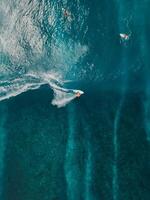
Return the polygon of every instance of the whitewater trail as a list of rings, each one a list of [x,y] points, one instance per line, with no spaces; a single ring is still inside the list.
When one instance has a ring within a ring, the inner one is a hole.
[[[52,101],[52,105],[56,105],[58,108],[66,106],[66,105],[74,99],[77,97],[74,95],[74,94],[62,92],[55,89],[54,90],[54,99]]]
[[[31,74],[27,74],[25,75],[15,79],[11,79],[7,81],[0,81],[0,101],[10,98],[10,97],[14,97],[20,94],[29,90],[33,90],[38,89],[41,85],[48,84],[53,91],[54,95],[54,97],[52,101],[52,105],[54,105],[58,107],[59,108],[64,106],[74,99],[76,98],[76,96],[74,92],[74,90],[67,89],[62,87],[62,81],[59,81],[54,78],[54,76],[45,74],[43,74],[40,76]]]

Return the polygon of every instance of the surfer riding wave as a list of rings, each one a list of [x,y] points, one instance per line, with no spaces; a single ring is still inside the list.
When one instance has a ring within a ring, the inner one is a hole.
[[[56,77],[51,74],[47,74],[43,73],[41,74],[28,74],[15,78],[5,81],[0,81],[0,101],[7,99],[11,97],[16,96],[20,94],[29,90],[33,90],[38,89],[41,85],[48,84],[50,87],[54,92],[54,98],[52,101],[52,105],[54,105],[58,107],[62,107],[64,106],[77,97],[80,97],[84,92],[80,90],[72,89],[68,89],[63,87],[63,81],[55,79],[55,78]]]
[[[55,82],[54,82],[50,84],[49,84],[52,89],[53,89],[54,93],[54,99],[52,101],[52,105],[54,105],[58,107],[58,108],[63,107],[74,99],[77,98],[78,98],[83,94],[85,93],[81,90],[71,89],[64,88],[62,84],[59,82],[55,80]]]

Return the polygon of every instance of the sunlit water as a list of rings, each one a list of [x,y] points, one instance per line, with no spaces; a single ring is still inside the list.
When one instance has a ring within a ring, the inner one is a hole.
[[[150,151],[149,147],[150,135],[150,100],[149,35],[150,29],[149,14],[150,0],[144,0],[140,2],[136,0],[104,0],[100,1],[80,0],[40,0],[1,0],[0,9],[0,200],[114,200],[150,200]],[[120,37],[119,33],[125,33],[129,35],[129,39],[123,41]],[[84,91],[80,98],[76,98],[75,91]]]

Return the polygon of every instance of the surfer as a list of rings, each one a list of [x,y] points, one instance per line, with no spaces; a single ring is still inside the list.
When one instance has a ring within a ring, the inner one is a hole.
[[[127,41],[128,39],[129,41],[130,35],[125,33],[121,33],[119,34],[121,39]]]
[[[80,90],[72,90],[72,92],[76,95],[74,96],[79,97],[83,94],[84,94],[84,92]]]
[[[84,92],[80,90],[71,89],[63,88],[61,84],[62,83],[59,83],[56,79],[53,85],[51,82],[51,88],[53,88],[53,89],[61,92],[68,93],[75,95],[75,97],[80,97],[83,93],[84,95]]]
[[[64,10],[64,17],[66,17],[70,16],[69,12],[66,10]]]
[[[77,91],[75,95],[77,96],[75,97],[79,97],[84,93],[82,93],[78,91],[78,93]]]
[[[66,19],[71,22],[73,20],[72,15],[69,11],[63,8],[62,7],[63,14],[65,19]]]
[[[84,92],[80,90],[77,90],[64,88],[57,86],[51,85],[52,90],[53,88],[54,94],[54,99],[52,101],[52,105],[56,105],[58,108],[63,107],[74,99],[78,97],[79,98],[83,93],[84,95]]]

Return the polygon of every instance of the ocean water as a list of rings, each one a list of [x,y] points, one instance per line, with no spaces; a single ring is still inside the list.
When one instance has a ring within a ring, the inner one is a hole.
[[[149,13],[150,1],[146,0],[63,0],[1,0],[0,9],[0,200],[126,200],[150,200],[150,194],[150,61],[149,57],[150,43],[149,37],[150,29]],[[119,37],[121,32],[129,35],[129,40],[123,40]],[[76,89],[85,92],[80,98],[76,98]]]

